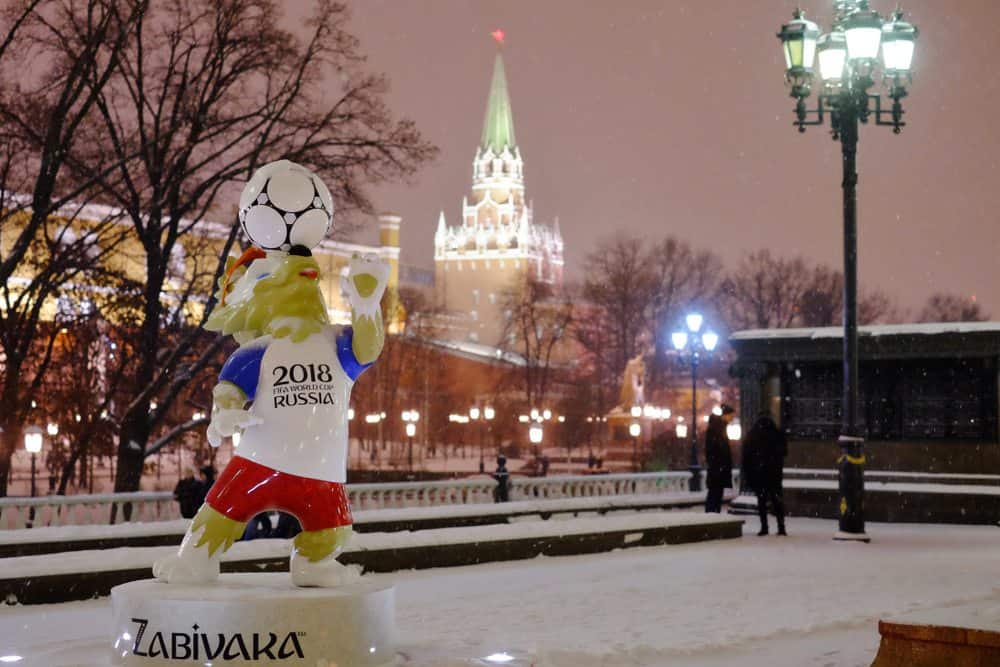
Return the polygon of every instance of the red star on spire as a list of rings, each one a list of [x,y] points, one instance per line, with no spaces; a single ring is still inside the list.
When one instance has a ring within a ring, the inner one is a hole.
[[[497,43],[499,45],[503,45],[505,38],[505,33],[502,29],[498,28],[492,32],[491,35]]]

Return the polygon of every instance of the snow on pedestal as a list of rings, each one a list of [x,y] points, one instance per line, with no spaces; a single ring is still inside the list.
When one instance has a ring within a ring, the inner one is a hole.
[[[109,650],[113,665],[210,664],[215,661],[229,665],[270,664],[274,661],[290,665],[349,665],[353,667],[386,667],[394,663],[396,637],[394,587],[362,580],[358,583],[335,588],[296,588],[290,584],[287,573],[257,573],[249,574],[222,574],[217,584],[196,586],[167,584],[153,580],[135,581],[112,589],[113,633]]]

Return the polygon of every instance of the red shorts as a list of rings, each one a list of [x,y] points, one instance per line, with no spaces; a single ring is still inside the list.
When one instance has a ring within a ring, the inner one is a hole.
[[[260,512],[275,510],[287,512],[298,519],[304,531],[315,531],[349,525],[353,523],[348,500],[343,484],[302,477],[278,471],[237,455],[229,463],[211,488],[205,502],[228,518],[244,523]]]

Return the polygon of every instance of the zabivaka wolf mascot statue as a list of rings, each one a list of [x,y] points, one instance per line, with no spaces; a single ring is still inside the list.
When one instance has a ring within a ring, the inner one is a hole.
[[[193,584],[213,581],[218,577],[220,556],[242,535],[246,522],[259,512],[275,509],[287,512],[299,519],[303,530],[294,540],[290,569],[295,586],[337,586],[358,575],[335,560],[351,533],[352,518],[345,489],[348,442],[348,409],[353,382],[379,357],[385,335],[380,305],[390,268],[372,256],[354,256],[340,284],[352,307],[352,326],[331,326],[320,288],[320,268],[311,253],[328,231],[334,206],[328,189],[316,175],[299,165],[283,160],[262,167],[247,184],[240,201],[240,222],[254,246],[237,260],[230,258],[218,294],[219,303],[204,326],[232,337],[241,345],[225,362],[214,390],[208,441],[217,448],[223,438],[242,432],[239,450],[216,481],[187,532],[177,553],[155,562],[154,575],[162,581]]]

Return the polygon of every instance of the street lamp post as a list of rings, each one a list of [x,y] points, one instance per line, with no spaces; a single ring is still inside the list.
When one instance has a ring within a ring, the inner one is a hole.
[[[634,422],[629,425],[629,433],[633,440],[633,465],[637,473],[639,469],[638,448],[638,439],[641,433],[641,427],[639,423]]]
[[[529,429],[529,440],[533,446],[537,460],[539,446],[542,442],[543,438],[543,429],[542,425],[539,421],[538,423],[532,423]]]
[[[31,456],[31,472],[30,493],[31,497],[36,497],[36,459],[42,448],[44,431],[40,427],[32,425],[24,429],[24,442],[25,450],[29,452]]]
[[[483,409],[483,418],[486,422],[486,430],[487,436],[491,437],[492,431],[492,427],[491,423],[495,416],[495,410],[492,406],[488,405]]]
[[[402,411],[401,417],[405,424],[405,431],[408,441],[408,469],[412,474],[413,470],[413,439],[416,434],[416,423],[419,419],[419,412],[415,410]]]
[[[482,473],[485,471],[483,444],[483,433],[482,424],[481,421],[478,425],[478,447],[480,455],[479,460],[479,472]],[[468,413],[469,419],[474,422],[479,422],[482,415],[482,412],[478,406],[473,406]]]
[[[891,127],[896,135],[904,127],[902,101],[907,95],[917,29],[903,19],[903,12],[898,8],[887,22],[871,8],[868,0],[834,0],[834,20],[832,29],[822,36],[816,23],[806,20],[801,11],[796,11],[793,20],[783,26],[779,34],[786,60],[786,80],[796,101],[794,125],[802,132],[810,125],[822,125],[829,114],[832,137],[841,143],[843,172],[844,278],[843,392],[839,466],[840,528],[834,539],[867,540],[863,508],[864,438],[858,423],[857,260],[856,156],[860,125],[874,118],[875,125]],[[882,95],[870,93],[881,45],[883,78],[892,107],[883,110]],[[815,109],[808,109],[805,100],[810,95],[814,76],[813,62],[818,59],[821,88]]]
[[[529,440],[533,448],[533,455],[537,463],[539,459],[539,446],[542,442],[543,436],[543,428],[544,422],[551,420],[553,415],[550,409],[545,409],[531,408],[529,415],[523,415],[522,420],[530,424],[529,429]]]
[[[381,432],[382,413],[370,413],[365,416],[365,424],[373,424],[378,426],[378,432]],[[372,441],[369,452],[369,460],[371,463],[375,463],[377,456],[377,450],[376,443]]]
[[[676,351],[680,354],[688,356],[691,366],[692,394],[692,421],[690,429],[691,446],[690,457],[690,468],[691,476],[689,487],[692,492],[701,491],[701,468],[699,464],[697,449],[698,438],[697,433],[697,373],[701,352],[712,352],[718,344],[718,335],[711,331],[700,333],[703,323],[703,317],[697,313],[691,313],[686,316],[685,323],[687,330],[677,331],[671,334],[671,341]]]
[[[479,421],[479,449],[480,453],[479,468],[480,473],[485,473],[485,467],[484,453],[485,443],[485,436],[484,432],[488,424],[495,416],[495,409],[488,405],[483,408],[474,407],[469,410],[469,416],[471,420]]]

